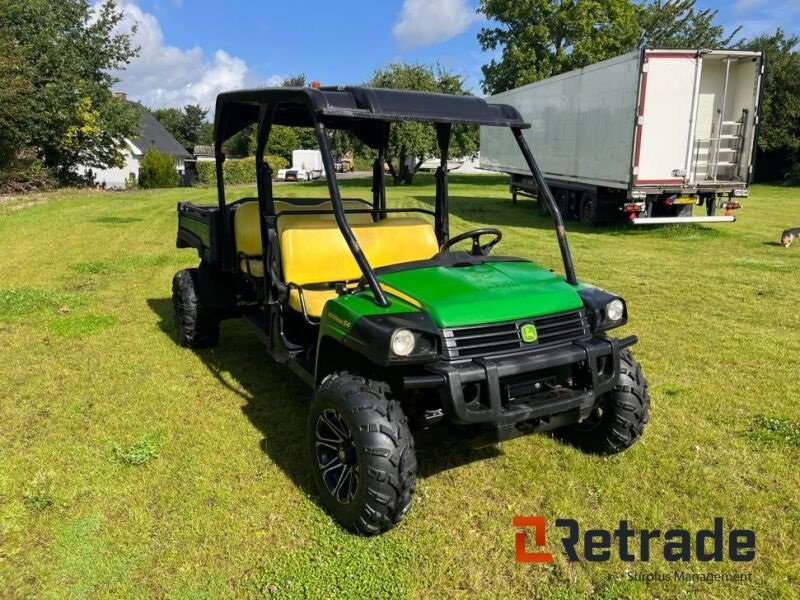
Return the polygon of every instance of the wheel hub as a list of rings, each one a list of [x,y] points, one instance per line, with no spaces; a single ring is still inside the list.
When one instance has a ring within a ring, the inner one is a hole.
[[[351,502],[358,491],[359,479],[358,457],[351,430],[342,416],[334,409],[329,408],[324,410],[317,419],[315,430],[315,449],[317,465],[320,470],[325,487],[330,494],[340,503],[347,504]]]

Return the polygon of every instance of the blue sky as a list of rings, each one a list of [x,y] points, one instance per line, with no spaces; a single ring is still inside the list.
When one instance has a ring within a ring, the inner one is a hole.
[[[439,61],[442,65],[465,76],[475,93],[480,93],[480,66],[489,60],[477,43],[476,34],[485,23],[474,11],[478,0],[352,0],[345,2],[307,0],[303,2],[236,0],[119,0],[126,14],[125,27],[137,22],[141,55],[121,74],[117,88],[150,106],[178,106],[196,102],[208,108],[221,90],[278,83],[282,77],[300,72],[327,85],[364,82],[377,67],[394,60],[429,62]],[[790,33],[800,34],[800,0],[699,0],[698,5],[720,10],[718,21],[729,26],[742,25],[745,36],[782,27]]]

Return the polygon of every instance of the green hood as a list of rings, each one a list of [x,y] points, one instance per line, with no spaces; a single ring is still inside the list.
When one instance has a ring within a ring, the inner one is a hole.
[[[455,327],[513,320],[539,316],[577,309],[584,305],[574,288],[548,270],[531,262],[488,262],[481,265],[453,267],[437,266],[390,273],[379,276],[380,283],[389,288],[385,290],[418,303],[439,327]]]

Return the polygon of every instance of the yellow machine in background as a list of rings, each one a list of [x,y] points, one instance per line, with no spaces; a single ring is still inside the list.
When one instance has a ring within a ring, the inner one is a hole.
[[[348,172],[353,172],[355,169],[353,153],[348,151],[343,157],[334,157],[334,165],[337,172],[347,173]]]

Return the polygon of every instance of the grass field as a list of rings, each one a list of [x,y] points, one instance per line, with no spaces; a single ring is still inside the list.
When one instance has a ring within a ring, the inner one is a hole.
[[[528,436],[482,452],[450,447],[420,455],[421,473],[412,511],[400,527],[379,538],[363,539],[342,531],[317,504],[305,452],[305,418],[311,392],[287,370],[271,363],[256,338],[239,322],[224,322],[219,348],[195,353],[175,345],[169,297],[172,273],[197,261],[192,250],[175,250],[176,200],[212,201],[210,189],[125,193],[63,192],[0,202],[0,597],[95,598],[150,597],[213,598],[240,596],[384,598],[393,597],[719,597],[797,597],[800,593],[800,317],[798,311],[800,247],[782,248],[776,243],[785,226],[800,226],[800,190],[757,186],[736,224],[640,230],[629,228],[587,230],[572,224],[570,240],[579,277],[621,294],[628,300],[631,318],[625,332],[640,335],[634,351],[651,383],[652,416],[642,442],[612,459],[587,456],[547,435]],[[753,563],[665,563],[656,547],[651,563],[568,563],[557,549],[553,530],[548,545],[557,556],[553,566],[515,564],[513,515],[575,518],[585,528],[613,528],[624,518],[636,529],[705,528],[722,516],[727,528],[754,528],[758,555]],[[452,177],[452,233],[486,224],[503,228],[501,251],[560,266],[552,227],[530,201],[512,207],[502,177]],[[673,572],[676,568],[691,572],[752,573],[751,583],[671,584],[630,581],[628,573]],[[391,206],[431,204],[433,179],[421,175],[412,186],[388,190]],[[322,183],[276,187],[286,195],[325,195]],[[344,181],[347,196],[370,196],[367,180]]]

